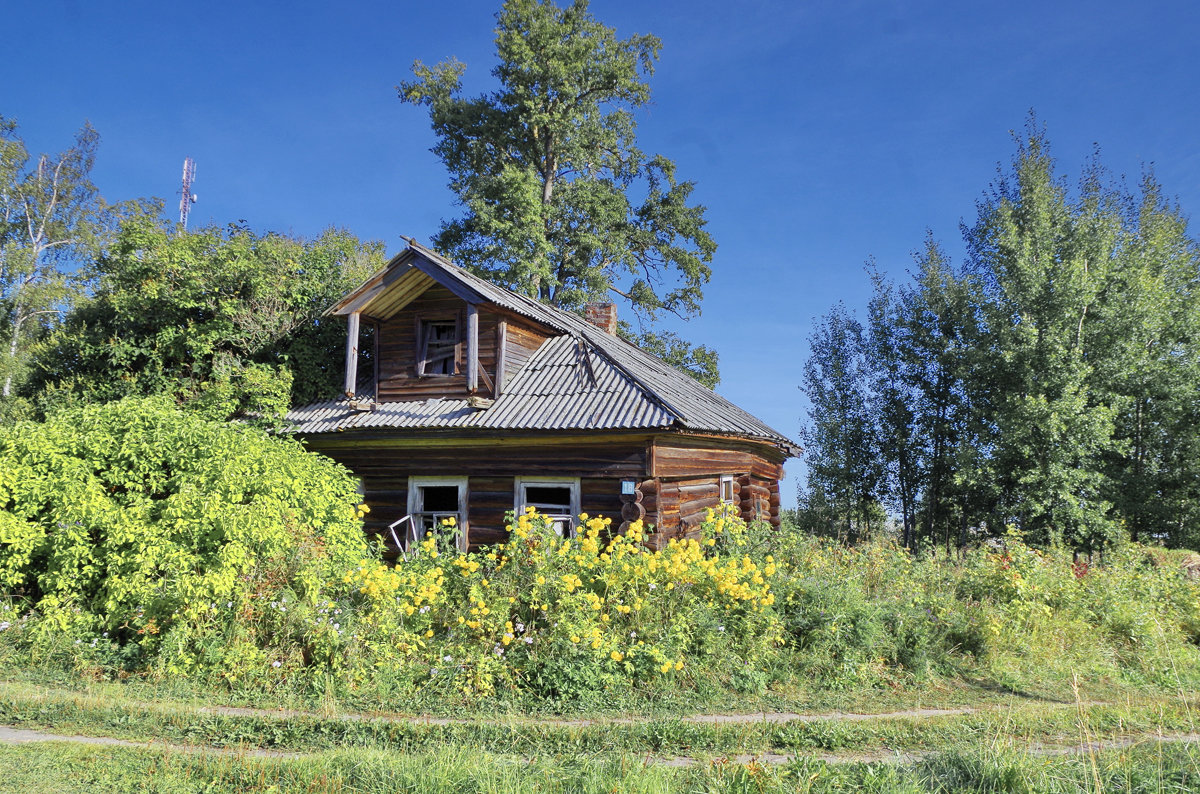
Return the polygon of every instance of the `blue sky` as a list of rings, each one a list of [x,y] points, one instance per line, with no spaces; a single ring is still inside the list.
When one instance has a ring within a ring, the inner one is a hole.
[[[940,2],[592,0],[591,11],[620,35],[653,32],[665,45],[652,84],[654,103],[639,116],[641,146],[677,160],[679,177],[694,180],[718,248],[702,317],[677,330],[719,351],[723,378],[719,391],[788,435],[797,436],[806,409],[798,390],[812,322],[839,299],[861,313],[869,294],[862,264],[872,256],[885,271],[901,279],[928,228],[956,257],[961,251],[958,228],[1014,149],[1010,131],[1021,129],[1031,108],[1046,126],[1062,172],[1073,179],[1097,144],[1107,167],[1134,180],[1149,166],[1186,212],[1200,206],[1200,2]],[[398,102],[394,88],[416,58],[431,63],[453,55],[466,64],[469,93],[490,89],[495,2],[88,2],[84,0],[38,0],[5,10],[7,77],[0,92],[0,114],[16,119],[30,149],[57,151],[86,120],[103,136],[94,179],[108,199],[159,196],[175,207],[183,157],[198,162],[192,224],[246,220],[255,228],[314,235],[332,224],[400,250],[402,233],[428,242],[442,218],[457,214],[423,110]],[[783,494],[792,499],[803,467],[792,462]]]

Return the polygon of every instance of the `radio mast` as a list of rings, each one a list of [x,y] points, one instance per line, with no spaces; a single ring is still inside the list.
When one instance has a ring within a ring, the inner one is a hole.
[[[195,177],[195,161],[190,157],[186,157],[183,163],[181,197],[179,208],[180,214],[180,223],[186,232],[189,213],[191,205],[197,201],[197,196],[191,191]]]

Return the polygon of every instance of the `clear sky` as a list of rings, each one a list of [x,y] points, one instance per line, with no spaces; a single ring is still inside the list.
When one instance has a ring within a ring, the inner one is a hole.
[[[1148,166],[1188,213],[1200,206],[1200,3],[1181,0],[974,3],[942,2],[592,0],[591,11],[619,34],[654,33],[664,44],[652,86],[655,103],[639,116],[641,148],[676,159],[679,177],[697,182],[696,199],[708,207],[709,228],[719,245],[702,317],[677,330],[721,353],[722,394],[794,438],[806,409],[798,390],[812,322],[839,299],[861,314],[869,294],[862,263],[873,255],[884,270],[900,279],[928,228],[956,257],[961,251],[959,226],[1014,149],[1010,131],[1021,129],[1031,108],[1046,126],[1062,172],[1074,178],[1097,144],[1107,167],[1134,180]],[[416,58],[431,63],[453,55],[468,65],[466,88],[475,94],[491,88],[494,14],[500,2],[191,2],[17,0],[4,10],[7,75],[0,88],[0,114],[17,120],[31,150],[58,151],[86,120],[103,136],[94,179],[108,199],[161,196],[174,212],[183,157],[198,162],[192,225],[243,219],[256,228],[314,235],[332,224],[401,249],[400,234],[428,242],[442,218],[456,214],[423,109],[401,104],[394,90]],[[783,489],[786,504],[803,469],[793,462]]]

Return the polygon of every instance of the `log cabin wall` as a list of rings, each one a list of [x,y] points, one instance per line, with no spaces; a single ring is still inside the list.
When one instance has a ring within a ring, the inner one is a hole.
[[[620,484],[623,479],[643,480],[646,470],[649,441],[646,437],[608,436],[566,439],[524,436],[487,439],[454,439],[437,444],[340,435],[332,437],[323,434],[305,437],[306,446],[347,466],[363,482],[364,500],[371,509],[364,523],[369,534],[384,534],[388,525],[408,514],[408,477],[414,476],[467,477],[467,515],[470,549],[506,540],[505,514],[514,508],[516,477],[579,477],[581,512],[610,517],[615,528],[621,524]]]
[[[719,507],[721,476],[732,476],[735,514],[748,521],[765,520],[778,528],[780,520],[779,478],[782,474],[782,456],[773,447],[732,439],[707,439],[673,435],[596,434],[569,436],[508,435],[486,438],[399,438],[378,433],[317,434],[304,438],[310,449],[324,453],[351,469],[363,481],[365,502],[372,507],[366,521],[367,531],[381,534],[389,524],[408,514],[408,477],[413,476],[467,477],[468,483],[467,510],[471,549],[506,540],[505,514],[514,508],[516,477],[579,477],[581,512],[612,518],[614,530],[639,517],[656,531],[646,538],[651,549],[665,546],[670,538],[697,537],[707,509]],[[636,498],[621,498],[621,480],[636,480]]]
[[[699,537],[699,526],[708,511],[720,507],[720,483],[722,476],[732,476],[734,493],[733,508],[738,516],[747,521],[764,520],[777,528],[780,524],[779,480],[783,477],[783,455],[775,447],[732,439],[680,436],[661,436],[655,439],[649,451],[651,472],[654,477],[656,532],[648,541],[654,549],[666,545],[670,538]]]

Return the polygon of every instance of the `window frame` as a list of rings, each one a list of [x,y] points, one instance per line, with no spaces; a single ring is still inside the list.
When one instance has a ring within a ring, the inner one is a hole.
[[[461,347],[463,342],[463,324],[459,313],[436,313],[425,315],[417,315],[415,323],[416,343],[415,358],[415,369],[417,377],[426,378],[445,378],[461,375],[459,363],[462,353]],[[454,325],[454,350],[451,363],[452,372],[446,373],[425,372],[428,361],[428,345],[430,330],[434,325],[450,325]]]
[[[736,491],[734,486],[735,478],[733,475],[721,475],[719,478],[719,503],[723,505],[732,505],[737,503]],[[726,485],[728,485],[729,497],[725,496]]]
[[[407,510],[413,524],[413,534],[419,544],[428,532],[418,518],[428,512],[424,510],[421,487],[440,487],[457,486],[459,510],[454,512],[457,527],[456,546],[459,551],[466,552],[469,547],[469,484],[467,476],[409,476],[408,483]],[[435,516],[444,514],[449,511],[433,511]]]
[[[581,489],[579,477],[550,476],[516,476],[514,480],[514,513],[518,516],[522,514],[526,507],[524,497],[526,487],[550,487],[554,488],[566,486],[570,489],[571,502],[570,507],[570,514],[565,516],[569,520],[568,531],[563,538],[573,538],[577,536],[578,522],[578,517],[582,510],[581,505]],[[551,514],[555,516],[561,516],[564,514]]]

